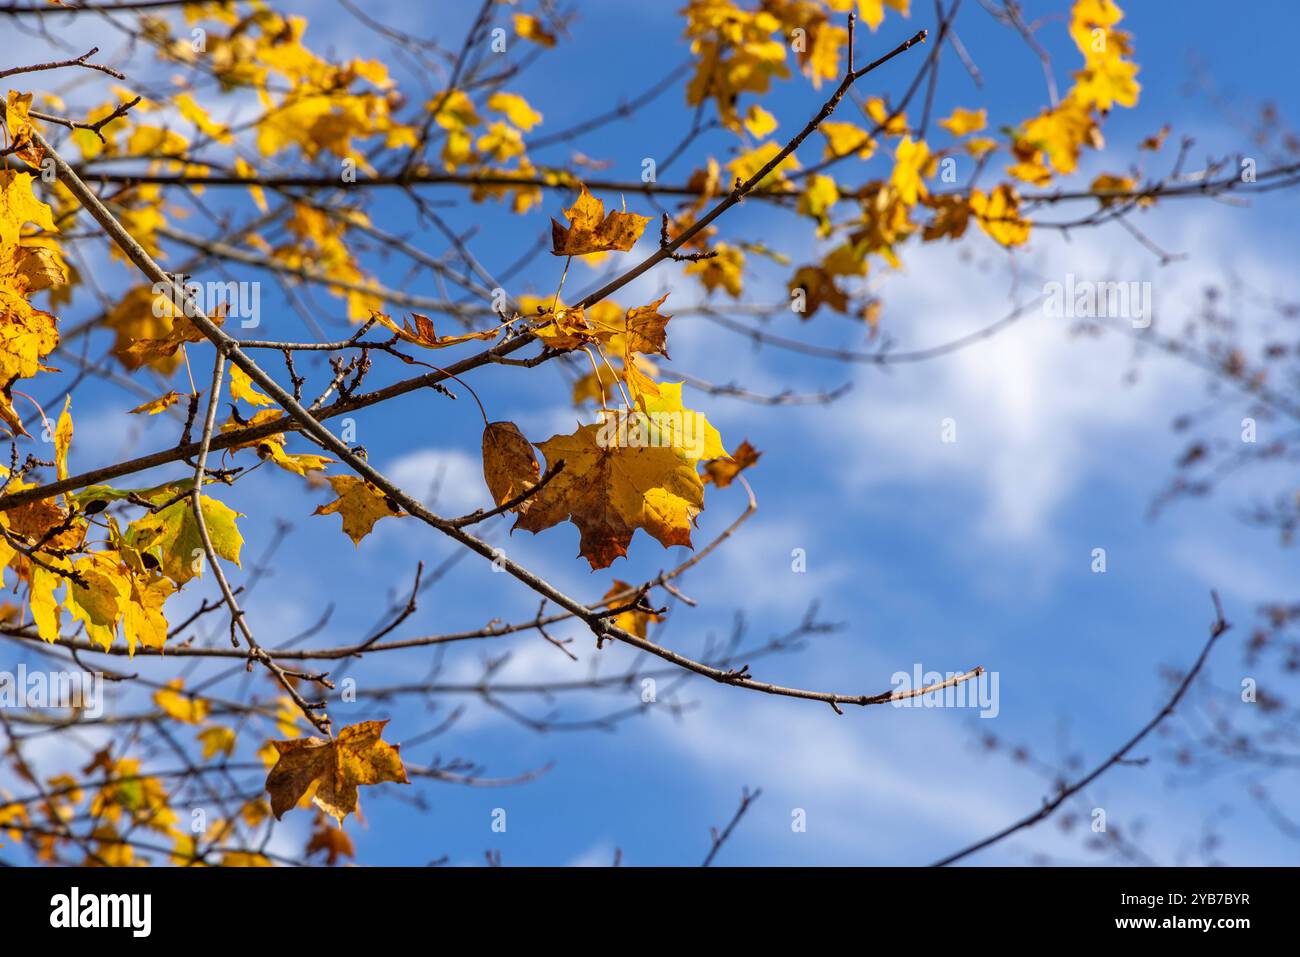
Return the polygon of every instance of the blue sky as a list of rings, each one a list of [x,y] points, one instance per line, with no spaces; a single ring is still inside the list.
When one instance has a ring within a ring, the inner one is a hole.
[[[1241,641],[1260,601],[1289,597],[1296,556],[1233,517],[1233,506],[1273,489],[1277,475],[1256,474],[1149,521],[1146,510],[1184,444],[1169,422],[1205,400],[1203,375],[1156,353],[1135,361],[1129,340],[1070,338],[1063,322],[1035,314],[1000,335],[947,358],[882,370],[755,348],[700,317],[670,324],[671,368],[714,382],[738,381],[757,392],[853,388],[833,406],[771,408],[687,392],[732,447],[746,437],[765,454],[752,476],[760,512],[681,585],[700,605],[676,608],[656,640],[694,654],[709,635],[726,636],[743,609],[752,645],[796,626],[811,602],[842,631],[812,638],[803,652],[755,661],[755,675],[779,683],[860,693],[884,690],[896,670],[960,671],[977,664],[999,673],[999,716],[983,721],[972,710],[876,708],[838,716],[822,706],[690,681],[674,694],[691,708],[676,717],[660,705],[604,731],[535,733],[468,695],[439,697],[437,711],[415,701],[331,706],[336,723],[390,716],[389,740],[414,740],[463,703],[467,712],[444,736],[403,749],[411,762],[463,756],[502,778],[553,764],[537,781],[502,789],[426,783],[365,793],[366,825],[348,824],[364,864],[481,863],[485,849],[500,849],[505,864],[606,864],[618,847],[628,865],[696,864],[708,849],[708,827],[728,820],[745,785],[764,791],[721,857],[725,864],[925,864],[1036,808],[1050,784],[1038,773],[979,747],[986,730],[1052,761],[1067,750],[1091,766],[1146,722],[1167,694],[1158,669],[1191,662],[1207,635],[1214,587],[1239,628],[1212,662],[1220,686],[1241,680]],[[1251,4],[1248,17],[1207,2],[1145,2],[1125,4],[1143,87],[1140,105],[1106,120],[1107,151],[1086,157],[1076,183],[1127,167],[1137,142],[1166,123],[1198,141],[1190,159],[1251,152],[1245,134],[1188,87],[1193,54],[1243,112],[1269,98],[1294,116],[1293,7],[1283,2]],[[286,640],[335,607],[321,645],[355,640],[408,585],[417,560],[434,567],[454,551],[414,520],[385,521],[356,549],[339,532],[337,519],[308,517],[324,497],[264,468],[224,497],[245,519],[245,557],[262,553],[278,513],[294,526],[246,606],[263,645]],[[1152,281],[1157,326],[1172,331],[1194,310],[1204,285],[1240,275],[1265,294],[1296,297],[1295,194],[1271,193],[1248,205],[1173,201],[1141,217],[1153,241],[1188,258],[1164,267],[1117,225],[1070,235],[1040,232],[1017,258],[1022,291],[1065,273]],[[687,56],[675,3],[585,2],[561,53],[541,58],[514,84],[546,118],[540,132],[563,128],[642,90]],[[1159,760],[1110,772],[1077,807],[1101,806],[1160,863],[1188,862],[1205,820],[1230,804],[1218,857],[1232,863],[1295,863],[1298,854],[1242,795],[1250,780],[1235,772],[1192,784]],[[1010,309],[1009,257],[980,234],[957,246],[909,247],[900,272],[873,269],[872,287],[883,299],[882,331],[902,350],[938,344],[986,325]],[[357,437],[378,467],[416,491],[439,484],[435,508],[461,514],[488,501],[478,465],[480,422],[472,402],[417,393],[357,416]],[[536,635],[369,658],[348,671],[365,688],[423,680],[438,663],[442,683],[477,681],[486,655],[511,654],[495,677],[517,683],[621,673],[635,660],[620,648],[596,652],[578,628],[558,628],[582,659],[574,664]],[[952,56],[945,57],[934,110],[987,105],[992,128],[1017,122],[1046,104],[1040,66],[1020,41],[969,2],[957,29],[988,82],[980,92]],[[536,537],[495,527],[493,541],[573,595],[599,597],[614,576],[636,582],[684,559],[638,534],[628,559],[596,575],[576,556],[577,531],[567,524]],[[446,632],[534,614],[532,594],[470,557],[427,594],[402,635]],[[94,380],[74,392],[73,471],[172,443],[176,424],[121,415],[140,400]],[[472,380],[492,419],[514,420],[534,442],[572,429],[577,415],[559,369],[488,369]],[[627,122],[612,124],[570,147],[613,163],[602,177],[636,179],[644,156],[665,156],[690,123],[679,87]],[[567,199],[553,193],[523,221],[487,205],[447,211],[489,269],[504,269],[534,242]],[[759,239],[803,262],[816,254],[812,232],[788,215],[753,202],[729,215],[722,235]],[[1047,824],[982,854],[978,863],[1089,862],[1079,839]],[[366,11],[415,35],[461,36],[473,3],[408,5],[387,0]],[[384,56],[384,45],[339,9],[315,3],[307,42],[339,56]],[[637,704],[639,688],[510,702],[531,715],[598,716]],[[655,270],[618,297],[627,306],[672,291],[667,310],[700,301],[700,289],[675,265]],[[808,324],[783,316],[770,329],[826,345],[870,349],[859,326],[824,313]],[[385,194],[371,206],[371,219],[437,253],[444,247],[397,194]],[[797,77],[763,101],[789,136],[824,98]],[[710,490],[695,541],[708,542],[745,507],[741,489]],[[907,21],[891,14],[878,34],[858,40],[863,61],[929,24],[926,2]],[[262,335],[291,338],[305,332],[266,282]],[[680,181],[709,154],[725,162],[735,138],[711,133],[662,179]],[[745,302],[782,299],[786,272],[756,266],[746,279]],[[511,285],[511,294],[554,290],[559,261],[544,256]],[[1043,29],[1062,88],[1076,62],[1061,22]],[[864,92],[900,92],[913,73],[904,62],[873,75]],[[135,277],[87,247],[108,290],[124,290]],[[602,273],[575,263],[566,289],[593,288]],[[341,329],[338,301],[318,296],[326,329]],[[176,664],[140,658],[131,668],[169,678]],[[286,847],[311,823],[303,812],[284,823]],[[1065,2],[1029,2],[1030,17],[1067,9]],[[406,282],[406,270],[371,262],[382,279]],[[564,144],[532,156],[537,164],[564,160]],[[958,442],[939,442],[943,419],[956,419]],[[272,694],[263,678],[222,686]],[[58,769],[64,755],[38,748],[41,766]],[[421,274],[409,290],[438,296],[433,280]],[[1107,549],[1106,574],[1089,570],[1096,547]],[[807,573],[790,571],[794,548],[807,552]],[[880,158],[847,179],[885,175]],[[426,84],[389,59],[403,86]],[[506,810],[506,832],[491,831],[494,809]],[[212,200],[249,213],[243,196]],[[1213,421],[1231,437],[1238,429],[1231,415]],[[806,812],[807,831],[791,830],[795,810]],[[189,601],[213,589],[195,582]]]

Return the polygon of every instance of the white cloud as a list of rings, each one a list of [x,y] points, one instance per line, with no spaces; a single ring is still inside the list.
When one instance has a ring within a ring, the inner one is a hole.
[[[448,514],[460,514],[491,505],[482,474],[481,464],[462,450],[429,447],[408,452],[392,462],[384,473],[401,487],[431,507]]]
[[[823,446],[849,458],[848,466],[837,471],[850,491],[888,483],[942,485],[946,497],[970,491],[979,505],[976,528],[984,540],[1015,545],[1043,541],[1059,506],[1081,485],[1093,478],[1122,476],[1150,462],[1167,469],[1168,458],[1158,447],[1167,443],[1171,401],[1196,389],[1202,375],[1185,364],[1159,360],[1143,362],[1140,381],[1127,386],[1122,378],[1134,345],[1125,337],[1109,333],[1095,340],[1070,335],[1070,322],[1034,311],[1000,334],[941,359],[891,368],[887,375],[874,368],[860,370],[853,393],[811,421]],[[1245,244],[1230,218],[1202,212],[1181,236],[1190,261],[1155,272],[1148,263],[1116,266],[1112,236],[1093,230],[1063,247],[1044,237],[1032,277],[1022,280],[1021,302],[1037,297],[1044,281],[1073,273],[1080,279],[1152,280],[1157,329],[1176,330],[1208,280],[1206,264],[1237,258]],[[904,282],[884,288],[887,320],[912,344],[941,343],[981,328],[1010,311],[1004,278],[956,266],[950,252],[930,246],[915,251]],[[956,443],[941,442],[941,422],[950,418],[956,423]],[[916,281],[928,275],[943,276],[943,282]]]

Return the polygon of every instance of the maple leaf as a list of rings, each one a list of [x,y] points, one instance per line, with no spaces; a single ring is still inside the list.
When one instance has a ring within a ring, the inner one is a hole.
[[[964,235],[969,222],[970,210],[969,202],[965,197],[948,195],[936,196],[932,195],[923,199],[923,203],[934,211],[934,216],[930,223],[925,226],[922,234],[925,241],[934,241],[945,236],[955,240]]]
[[[529,132],[542,121],[543,116],[532,108],[524,97],[515,94],[504,92],[495,92],[487,100],[488,109],[503,113],[509,120],[514,125],[524,132]]]
[[[155,296],[150,285],[140,285],[129,290],[104,319],[103,325],[115,331],[116,336],[112,353],[126,369],[133,371],[147,364],[169,376],[180,364],[182,358],[173,351],[166,355],[146,357],[130,351],[132,344],[141,339],[150,340],[164,338],[170,333],[176,311],[169,296]]]
[[[987,124],[987,109],[971,110],[956,107],[950,117],[938,121],[938,125],[942,126],[955,136],[959,137],[983,130]]]
[[[435,331],[434,324],[427,316],[417,313],[411,313],[414,325],[407,319],[400,328],[388,315],[374,311],[371,316],[380,324],[397,334],[401,340],[430,349],[439,349],[468,341],[493,339],[499,334],[499,330],[495,329],[449,336],[438,336]]]
[[[335,865],[340,857],[355,858],[354,846],[347,832],[338,827],[330,827],[323,816],[318,815],[315,828],[303,852],[308,858],[320,852],[326,855],[325,863],[330,866]]]
[[[58,252],[49,241],[38,237],[21,238],[22,229],[28,221],[47,231],[54,231],[51,207],[35,198],[32,189],[32,175],[0,169],[0,416],[15,434],[28,435],[12,405],[11,394],[14,383],[21,378],[29,378],[46,368],[42,360],[58,345],[59,337],[54,315],[31,306],[28,297],[33,293],[66,282],[66,269]]]
[[[180,401],[180,394],[174,390],[130,410],[129,414],[140,414],[153,415],[161,412]]]
[[[341,514],[343,530],[357,545],[373,528],[376,522],[385,517],[402,515],[401,509],[374,485],[356,476],[345,475],[341,476],[331,476],[328,480],[337,497],[334,501],[317,507],[313,513],[318,515]]]
[[[828,159],[847,156],[856,153],[860,159],[869,159],[877,146],[867,131],[850,122],[828,122],[819,125],[818,130],[827,140],[823,158]]]
[[[236,733],[226,726],[214,725],[201,730],[196,737],[202,745],[202,756],[204,761],[210,760],[220,752],[227,756],[232,755],[236,742]]]
[[[123,608],[122,626],[129,652],[133,656],[137,642],[149,648],[160,649],[164,647],[168,634],[168,624],[162,610],[167,599],[175,592],[176,588],[172,581],[161,574],[132,577],[129,597]]]
[[[728,487],[740,472],[756,464],[763,453],[755,449],[746,439],[730,454],[730,458],[713,459],[702,463],[701,467],[704,471],[702,478],[705,483],[711,483],[720,488]]]
[[[848,296],[837,286],[833,275],[824,268],[813,266],[804,266],[799,269],[792,278],[788,287],[791,294],[801,290],[804,295],[804,308],[800,315],[803,320],[811,319],[822,305],[827,305],[838,312],[845,313],[848,309]]]
[[[1095,193],[1130,193],[1136,188],[1136,180],[1132,178],[1105,173],[1096,177],[1090,185],[1090,190]],[[1126,197],[1114,195],[1099,195],[1098,200],[1102,208],[1106,208],[1122,201]],[[1142,206],[1151,204],[1150,196],[1137,200],[1137,205]]]
[[[690,532],[695,517],[703,508],[703,485],[693,466],[671,447],[623,444],[613,441],[609,422],[580,426],[573,435],[557,435],[538,445],[549,465],[563,458],[566,467],[532,499],[529,509],[518,517],[515,527],[536,533],[568,519],[581,531],[580,554],[587,558],[593,570],[608,567],[615,558],[627,555],[627,547],[636,529],[641,528],[665,546],[691,545]]]
[[[77,560],[72,566],[79,580],[70,580],[64,604],[75,621],[80,621],[84,626],[87,637],[106,650],[112,646],[130,591],[130,585],[120,565],[108,552],[97,552]]]
[[[546,30],[539,19],[531,15],[519,13],[514,13],[512,17],[513,25],[517,34],[521,37],[548,48],[556,46],[556,36]]]
[[[584,306],[572,307],[560,307],[557,311],[549,313],[550,321],[534,329],[533,333],[548,349],[566,351],[578,348],[585,344],[596,341],[596,332],[587,320]]]
[[[693,465],[701,460],[726,457],[727,453],[717,429],[700,413],[684,407],[682,400],[683,383],[660,383],[655,395],[643,396],[640,402],[641,409],[646,415],[649,438],[652,443],[670,448],[678,455]]]
[[[818,236],[830,235],[831,227],[829,212],[840,197],[837,185],[831,176],[815,175],[808,179],[804,191],[800,196],[797,209],[800,214],[808,216],[818,221]]]
[[[167,683],[166,687],[155,692],[153,699],[155,704],[171,717],[184,723],[199,724],[206,718],[209,710],[209,702],[205,699],[183,693],[184,681],[180,677]]]
[[[746,131],[757,140],[761,140],[776,129],[778,124],[774,116],[757,104],[752,104],[749,109],[743,121],[743,125]]]
[[[483,475],[495,503],[499,506],[523,493],[538,482],[540,475],[539,466],[531,444],[513,422],[503,421],[486,424],[482,438]],[[525,512],[531,501],[526,499],[514,508],[516,512]]]
[[[1005,184],[1000,184],[988,195],[977,189],[970,193],[970,210],[986,233],[998,242],[1007,247],[1023,244],[1028,240],[1032,223],[1021,217],[1019,211],[1019,197],[1015,190]]]
[[[357,811],[358,787],[386,782],[409,783],[397,746],[386,743],[380,738],[388,720],[363,722],[343,728],[334,740],[313,737],[271,742],[278,754],[278,760],[266,778],[266,789],[271,797],[273,814],[278,820],[304,797],[313,784],[317,787],[312,802],[340,823],[349,814]]]
[[[45,153],[34,144],[32,136],[32,122],[29,114],[34,94],[28,93],[23,94],[9,89],[6,101],[0,108],[0,114],[9,130],[9,135],[15,154],[34,167],[40,167]]]
[[[646,638],[649,623],[663,620],[661,615],[635,607],[621,612],[613,618],[613,623],[618,627],[640,638]],[[610,588],[601,599],[608,604],[615,596],[634,591],[633,585],[615,578]],[[620,601],[612,603],[615,607],[628,603],[631,599],[625,598]]]
[[[47,231],[55,231],[51,208],[35,196],[32,189],[33,175],[26,173],[21,173],[11,170],[0,170],[0,243],[9,246],[17,245],[23,224],[30,222]]]
[[[143,364],[159,365],[163,361],[175,356],[183,344],[208,341],[206,336],[190,319],[182,314],[175,314],[170,327],[160,338],[137,338],[130,342],[123,351],[124,355],[130,357],[130,368],[136,368]],[[218,327],[224,323],[225,306],[223,304],[214,310],[210,318]]]
[[[603,201],[595,197],[583,186],[579,196],[565,212],[570,225],[566,228],[552,218],[552,254],[558,256],[573,256],[614,250],[627,251],[633,247],[650,221],[650,217],[615,210],[606,215]]]
[[[125,540],[128,545],[157,559],[162,573],[178,585],[183,585],[201,573],[204,550],[201,534],[188,496],[152,514],[147,514],[129,525],[125,533]],[[200,496],[200,506],[215,553],[239,566],[243,540],[235,521],[241,515],[220,501],[206,496]],[[164,488],[152,500],[159,504],[175,494]]]
[[[731,172],[733,179],[748,182],[781,153],[782,146],[773,141],[768,141],[758,145],[752,150],[741,154],[727,164],[727,169]],[[755,185],[759,188],[773,186],[786,180],[786,172],[798,171],[801,167],[796,157],[791,153],[783,159]]]
[[[928,193],[923,178],[932,160],[928,146],[924,140],[913,141],[910,136],[905,136],[898,144],[895,156],[895,165],[889,183],[897,190],[900,200],[905,204],[911,206]]]
[[[627,311],[622,323],[614,325],[609,331],[625,336],[625,353],[658,354],[668,358],[666,347],[666,326],[672,317],[660,314],[658,310],[670,294],[666,293],[657,300],[644,306],[635,307]]]
[[[291,454],[286,452],[283,445],[283,436],[276,436],[280,441],[265,440],[257,446],[259,456],[271,459],[273,463],[283,470],[306,478],[312,472],[323,471],[336,460],[324,456],[306,453]]]
[[[742,292],[742,275],[745,259],[744,254],[740,249],[720,241],[715,248],[716,255],[686,265],[684,272],[689,275],[697,275],[707,291],[711,293],[718,288],[722,288],[734,299],[739,298]]]
[[[237,365],[231,365],[231,375],[230,390],[233,398],[257,407],[273,405],[275,401],[258,391],[247,373]]]

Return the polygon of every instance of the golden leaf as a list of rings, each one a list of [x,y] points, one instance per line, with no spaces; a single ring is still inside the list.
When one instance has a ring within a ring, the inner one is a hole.
[[[438,349],[474,340],[487,340],[495,338],[499,333],[498,329],[447,336],[438,336],[435,331],[434,324],[427,316],[417,313],[410,314],[415,323],[405,319],[400,327],[387,315],[374,311],[371,316],[380,324],[394,332],[403,341],[431,349]]]
[[[531,444],[513,422],[503,421],[488,424],[483,430],[482,443],[483,474],[494,502],[499,506],[521,494],[535,485],[540,477],[539,466]],[[526,500],[514,508],[521,513],[527,510],[531,500]]]
[[[376,522],[385,517],[402,515],[401,509],[373,484],[355,476],[331,476],[328,480],[337,497],[333,502],[317,507],[313,513],[317,515],[339,514],[342,518],[343,530],[357,545],[373,528]]]
[[[978,110],[969,110],[956,107],[950,117],[938,121],[938,125],[942,126],[955,136],[960,137],[985,129],[987,122],[987,110],[982,108]]]
[[[388,721],[364,721],[344,728],[333,741],[313,737],[271,742],[278,753],[278,760],[267,776],[266,789],[272,800],[272,812],[278,821],[301,800],[312,785],[317,785],[313,802],[340,823],[347,814],[357,812],[358,786],[388,782],[409,783],[397,746],[388,744],[380,738]]]
[[[755,450],[746,439],[731,453],[730,458],[715,459],[704,462],[701,466],[704,470],[703,479],[704,483],[711,483],[720,488],[728,487],[740,472],[756,464],[763,453]]]
[[[199,724],[206,718],[209,710],[209,704],[206,699],[184,694],[183,690],[184,682],[180,677],[168,682],[167,687],[154,693],[153,700],[163,711],[173,718],[184,723]]]
[[[641,638],[646,638],[649,623],[661,621],[663,616],[638,609],[630,609],[621,612],[613,618],[613,623],[618,627]],[[615,578],[610,588],[603,597],[603,601],[616,607],[628,603],[631,599],[625,598],[617,602],[610,602],[615,596],[634,591],[633,585]]]
[[[530,508],[518,518],[515,527],[536,533],[568,519],[581,531],[580,554],[588,559],[593,569],[606,568],[616,557],[625,556],[634,531],[640,527],[665,546],[691,545],[690,532],[694,518],[703,507],[703,486],[692,464],[670,447],[619,442],[613,415],[603,423],[583,426],[571,435],[558,435],[538,445],[550,464],[563,458],[566,467],[531,500]]]
[[[552,218],[552,254],[559,256],[572,256],[613,250],[628,251],[633,247],[650,221],[649,217],[623,211],[614,211],[606,215],[603,201],[595,197],[583,185],[579,198],[564,212],[570,224],[566,229]]]
[[[129,410],[129,414],[142,414],[153,415],[161,412],[180,401],[181,395],[175,391],[170,391],[164,395]]]

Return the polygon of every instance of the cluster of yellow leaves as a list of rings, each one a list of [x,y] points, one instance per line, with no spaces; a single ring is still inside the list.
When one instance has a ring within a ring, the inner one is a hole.
[[[1131,35],[1115,27],[1124,14],[1113,0],[1076,0],[1072,8],[1069,33],[1085,61],[1084,68],[1074,74],[1075,84],[1054,108],[1046,109],[1023,125],[1012,144],[1012,152],[1017,162],[1007,170],[1017,179],[1039,186],[1049,183],[1054,174],[1068,174],[1076,171],[1082,147],[1101,148],[1104,144],[1097,121],[1115,105],[1134,107],[1141,87],[1135,79],[1138,66],[1126,57],[1132,53]]]
[[[298,16],[284,16],[257,4],[244,17],[237,16],[233,7],[206,5],[186,10],[189,21],[216,20],[218,25],[208,27],[205,52],[195,51],[188,38],[172,37],[170,24],[158,17],[145,17],[141,22],[156,44],[177,61],[194,64],[200,57],[226,90],[249,88],[255,90],[265,113],[257,120],[257,150],[268,159],[294,147],[309,159],[324,153],[354,159],[365,168],[354,140],[382,137],[385,148],[407,147],[416,143],[416,131],[392,118],[400,99],[385,65],[379,61],[355,59],[336,64],[323,59],[303,43],[308,20]],[[176,102],[183,116],[204,135],[225,143],[231,132],[225,125],[212,120],[205,109],[186,93]]]
[[[522,179],[534,177],[538,172],[527,157],[524,135],[542,122],[543,117],[519,94],[502,91],[494,92],[486,101],[486,110],[495,115],[484,122],[469,96],[463,90],[453,89],[439,94],[426,105],[434,121],[446,132],[441,157],[444,167],[450,172],[470,170],[502,176],[516,176]],[[541,200],[541,188],[531,185],[478,184],[470,197],[476,201],[513,194],[512,207],[515,213],[525,213]]]
[[[346,300],[350,321],[360,322],[381,311],[384,304],[378,292],[370,292],[365,288],[375,284],[363,274],[345,240],[350,224],[369,225],[364,213],[353,211],[344,216],[330,213],[320,208],[303,203],[295,205],[292,216],[286,221],[286,228],[297,241],[276,246],[270,253],[276,260],[292,268],[305,268],[341,284],[327,289]]]
[[[1010,181],[986,190],[955,191],[932,195],[927,185],[947,153],[960,149],[980,160],[998,147],[995,140],[977,135],[988,127],[987,110],[958,108],[937,124],[962,143],[939,152],[910,134],[905,116],[891,112],[880,98],[871,98],[863,108],[878,132],[898,138],[889,179],[867,183],[855,192],[862,216],[840,225],[831,220],[834,207],[846,198],[833,178],[818,172],[805,178],[796,209],[816,222],[820,238],[845,230],[848,240],[832,248],[819,262],[799,267],[787,286],[805,319],[825,306],[848,314],[853,300],[839,280],[867,275],[869,256],[880,256],[890,267],[898,268],[897,245],[919,231],[924,242],[963,237],[972,219],[993,240],[1010,248],[1029,240],[1033,224],[1021,212],[1021,197]],[[1132,106],[1137,100],[1136,65],[1126,58],[1132,53],[1131,37],[1116,27],[1123,14],[1113,0],[1075,0],[1068,32],[1085,59],[1084,69],[1075,74],[1075,84],[1056,106],[1043,111],[1014,130],[1009,148],[1015,163],[1007,168],[1012,179],[1041,186],[1055,175],[1075,172],[1084,146],[1102,147],[1099,120],[1113,105]],[[877,150],[871,132],[850,122],[825,122],[818,128],[826,140],[825,161],[856,155],[866,160]],[[1135,188],[1132,178],[1103,174],[1092,183],[1103,207]],[[710,290],[722,284],[721,264],[708,261],[687,270],[700,276]],[[919,225],[913,218],[919,205],[931,211],[929,221]],[[740,160],[751,165],[763,155],[753,150]],[[1143,148],[1159,149],[1161,137],[1153,137]],[[859,10],[866,20],[880,12],[875,11]],[[843,0],[838,7],[847,10],[852,0]],[[870,320],[876,313],[867,309],[862,314]]]
[[[16,380],[32,377],[47,367],[43,361],[59,342],[56,316],[31,305],[30,296],[66,282],[67,274],[58,246],[47,234],[56,231],[50,206],[34,197],[31,174],[0,169],[0,417],[15,434],[27,434],[13,405],[12,392]],[[39,234],[28,234],[25,227],[30,222],[45,232]]]
[[[755,10],[747,9],[732,0],[691,0],[683,11],[687,22],[684,35],[690,42],[695,67],[687,87],[687,104],[693,106],[713,98],[724,126],[739,133],[743,128],[758,139],[771,131],[761,114],[755,115],[752,110],[742,118],[737,106],[741,94],[766,94],[773,79],[786,79],[791,75],[786,62],[788,52],[793,51],[800,69],[818,89],[824,81],[836,81],[842,76],[841,53],[849,39],[842,14],[854,8],[862,21],[874,32],[884,20],[886,6],[907,16],[911,0],[772,0],[760,0]]]
[[[138,644],[162,649],[169,633],[163,605],[180,587],[202,572],[203,544],[188,493],[189,483],[176,483],[149,489],[123,491],[92,485],[63,503],[47,498],[0,512],[0,568],[8,566],[28,589],[28,606],[40,638],[53,643],[59,637],[65,613],[84,629],[87,638],[107,650],[121,633],[132,655]],[[216,499],[200,495],[202,513],[216,554],[238,564],[242,538],[236,526],[237,513]],[[111,514],[103,522],[107,537],[96,542],[86,540],[92,526],[86,516],[100,512],[111,502],[128,497],[153,508],[123,529]],[[57,477],[68,476],[67,460],[74,430],[68,401],[54,430]],[[6,489],[12,492],[31,487],[21,480],[11,480]]]
[[[114,756],[110,747],[103,748],[80,770],[82,781],[67,772],[46,777],[42,798],[35,812],[48,818],[48,832],[28,839],[39,860],[49,864],[68,863],[58,853],[66,823],[81,815],[97,822],[85,846],[84,866],[141,867],[151,862],[147,856],[138,856],[130,835],[144,829],[171,839],[173,848],[168,857],[175,866],[200,866],[215,859],[214,851],[233,836],[237,822],[254,829],[269,817],[269,809],[261,798],[245,801],[233,820],[208,819],[202,834],[191,832],[189,819],[182,823],[162,777],[145,772],[140,758]],[[0,804],[0,835],[7,831],[15,841],[24,836],[17,826],[32,826],[32,814],[23,803]],[[228,753],[234,737],[231,730],[213,725],[200,734],[206,760],[219,751]],[[221,866],[271,866],[269,859],[258,852],[224,850],[219,853]],[[208,741],[216,741],[216,748],[209,749]]]

